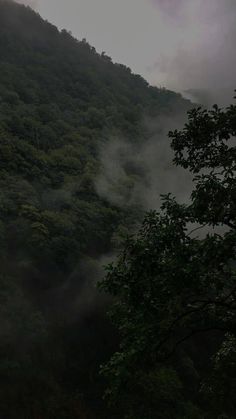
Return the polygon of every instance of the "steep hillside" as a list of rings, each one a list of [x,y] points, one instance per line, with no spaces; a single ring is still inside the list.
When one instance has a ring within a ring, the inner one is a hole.
[[[176,93],[150,86],[142,77],[133,74],[129,68],[112,62],[105,54],[100,55],[85,40],[77,41],[66,30],[60,31],[30,9],[8,0],[0,0],[0,247],[1,268],[0,313],[2,329],[0,370],[2,374],[0,401],[1,416],[9,418],[79,418],[83,412],[91,411],[92,417],[107,417],[101,402],[102,386],[97,373],[99,365],[115,344],[116,338],[110,339],[112,331],[103,314],[103,304],[94,301],[90,284],[98,278],[101,257],[112,251],[114,239],[136,223],[140,215],[140,209],[129,205],[122,207],[110,203],[96,192],[95,181],[101,168],[99,150],[114,135],[119,135],[132,144],[144,142],[148,136],[143,117],[171,116],[175,109],[187,110],[189,103]],[[132,176],[132,167],[128,167],[126,176]]]

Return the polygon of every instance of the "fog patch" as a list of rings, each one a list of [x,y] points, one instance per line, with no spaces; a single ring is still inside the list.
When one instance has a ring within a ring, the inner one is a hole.
[[[178,34],[181,30],[181,38],[174,52],[164,54],[158,57],[155,64],[149,70],[153,84],[164,85],[171,89],[180,91],[188,97],[208,106],[217,103],[224,106],[232,101],[234,89],[236,88],[236,54],[235,50],[236,34],[236,4],[235,0],[210,0],[206,2],[202,0],[184,0],[180,1],[174,0],[151,0],[163,15],[163,19],[174,28],[174,33]]]
[[[140,142],[129,142],[123,137],[118,135],[111,138],[109,142],[103,145],[100,150],[101,171],[95,183],[95,187],[98,194],[112,203],[121,207],[137,206],[143,210],[159,209],[161,201],[161,195],[171,193],[176,196],[179,201],[183,203],[188,201],[192,188],[192,183],[191,176],[183,169],[174,165],[173,162],[174,154],[170,146],[170,141],[168,137],[169,130],[177,128],[181,130],[185,121],[186,115],[182,114],[177,114],[171,117],[161,116],[155,119],[146,118],[145,123],[149,133],[149,137]]]

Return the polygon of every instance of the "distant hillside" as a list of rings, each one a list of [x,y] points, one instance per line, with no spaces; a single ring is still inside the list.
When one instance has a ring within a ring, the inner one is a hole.
[[[102,385],[97,377],[98,366],[115,343],[115,339],[110,339],[111,329],[103,315],[103,309],[96,307],[81,318],[82,306],[88,304],[87,283],[96,276],[98,260],[104,254],[111,252],[114,238],[131,227],[140,217],[140,208],[120,208],[99,197],[93,184],[100,170],[99,149],[114,134],[119,134],[128,142],[145,141],[148,134],[143,122],[145,116],[170,115],[177,109],[187,110],[190,103],[174,92],[150,86],[141,76],[132,74],[130,69],[120,64],[113,64],[111,59],[104,54],[100,55],[85,40],[77,41],[65,30],[61,31],[44,20],[31,9],[8,0],[0,0],[0,249],[1,266],[0,317],[3,328],[0,350],[1,356],[0,369],[3,374],[2,391],[0,395],[0,416],[8,418],[80,418],[81,412],[93,411],[93,417],[107,417],[100,401]]]

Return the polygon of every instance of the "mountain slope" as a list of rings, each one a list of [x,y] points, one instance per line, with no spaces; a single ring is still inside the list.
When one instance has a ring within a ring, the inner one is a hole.
[[[65,31],[59,32],[55,27],[44,21],[32,9],[4,0],[0,0],[0,107],[2,188],[5,211],[8,221],[20,217],[28,224],[25,232],[14,230],[11,237],[16,253],[18,248],[26,247],[30,257],[42,259],[43,266],[47,258],[66,271],[70,271],[81,252],[92,255],[107,252],[110,247],[110,237],[124,217],[123,210],[113,207],[98,196],[94,187],[94,180],[98,174],[100,165],[98,152],[100,145],[109,140],[113,133],[119,133],[128,141],[136,142],[145,138],[145,128],[143,124],[143,115],[169,113],[176,107],[187,108],[188,103],[175,93],[151,87],[139,76],[133,75],[129,69],[121,65],[113,64],[109,58],[99,54],[84,41],[78,42]],[[46,242],[48,254],[43,254]],[[5,193],[3,185],[7,185]],[[21,190],[21,198],[17,195]]]
[[[133,74],[129,68],[112,62],[105,54],[100,55],[84,40],[79,42],[64,30],[60,32],[30,9],[8,0],[0,0],[0,208],[1,308],[0,315],[4,326],[0,351],[2,355],[0,366],[3,373],[3,391],[0,396],[3,417],[16,418],[26,417],[63,418],[81,417],[82,411],[92,410],[95,417],[107,417],[100,402],[102,385],[97,375],[98,367],[115,344],[116,337],[110,339],[111,328],[103,314],[103,307],[94,300],[91,283],[98,278],[101,255],[111,252],[113,239],[135,223],[140,215],[140,208],[118,207],[99,196],[94,185],[101,167],[99,150],[102,145],[109,142],[112,135],[120,135],[132,144],[145,141],[148,135],[143,116],[171,115],[176,108],[186,110],[190,103],[174,92],[149,86],[142,77]]]

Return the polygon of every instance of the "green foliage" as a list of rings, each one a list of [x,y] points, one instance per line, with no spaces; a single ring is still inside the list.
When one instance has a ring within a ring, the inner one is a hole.
[[[106,278],[100,283],[100,287],[114,297],[114,305],[110,315],[120,333],[121,339],[120,351],[115,353],[102,370],[108,381],[107,396],[111,403],[120,405],[124,412],[136,419],[143,418],[234,418],[236,414],[235,397],[236,280],[235,260],[236,226],[236,177],[235,130],[236,106],[232,105],[224,111],[215,106],[212,111],[197,109],[189,112],[189,120],[182,131],[171,132],[172,146],[175,153],[175,163],[191,170],[194,174],[194,187],[189,204],[181,205],[170,195],[164,196],[161,211],[148,213],[137,235],[129,237],[116,263],[108,266]]]
[[[94,185],[101,168],[99,153],[100,147],[108,142],[113,134],[120,135],[128,142],[145,141],[146,130],[143,124],[144,115],[170,114],[175,107],[186,109],[190,104],[176,93],[151,87],[142,77],[133,74],[129,68],[112,62],[105,54],[99,54],[85,40],[77,41],[65,30],[60,31],[29,8],[8,0],[0,0],[0,249],[1,279],[0,283],[1,351],[0,365],[2,376],[0,396],[0,416],[8,419],[43,418],[72,418],[109,417],[102,402],[103,382],[98,375],[99,366],[115,348],[118,339],[106,318],[102,305],[95,296],[94,284],[100,271],[94,271],[93,264],[98,266],[103,253],[111,253],[121,238],[141,217],[140,209],[116,207],[98,196]],[[88,268],[84,267],[84,260],[92,260]],[[127,182],[131,185],[133,172]]]

